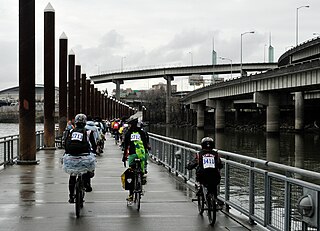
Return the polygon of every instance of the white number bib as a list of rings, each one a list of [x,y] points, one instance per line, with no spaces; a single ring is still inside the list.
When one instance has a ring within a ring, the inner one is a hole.
[[[131,139],[130,140],[132,141],[136,141],[141,140],[140,134],[139,133],[137,134],[131,134]]]
[[[203,158],[203,167],[204,169],[209,168],[215,168],[215,160],[213,155],[207,156],[204,155]]]
[[[83,133],[77,132],[73,132],[71,137],[71,141],[72,140],[82,141],[83,137]]]

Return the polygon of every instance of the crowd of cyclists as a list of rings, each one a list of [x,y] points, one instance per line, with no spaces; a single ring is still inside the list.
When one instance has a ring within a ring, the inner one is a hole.
[[[75,193],[76,176],[81,172],[86,193],[92,191],[91,180],[94,176],[95,172],[96,155],[102,155],[107,134],[115,139],[115,143],[123,151],[122,160],[125,166],[127,161],[131,169],[135,168],[135,161],[139,158],[141,165],[141,169],[145,183],[146,181],[147,168],[148,160],[148,152],[151,148],[148,134],[143,128],[143,122],[135,115],[128,118],[117,118],[110,120],[103,120],[98,117],[94,118],[90,115],[78,114],[73,121],[68,121],[63,137],[63,145],[65,149],[65,153],[63,159],[63,167],[66,173],[70,174],[69,181],[69,203],[75,203]],[[214,140],[209,137],[204,137],[201,142],[201,149],[188,164],[186,168],[190,170],[196,168],[196,179],[200,184],[205,185],[210,193],[217,197],[217,186],[221,181],[220,170],[222,167],[222,163],[217,152],[214,149]],[[132,203],[134,188],[125,188],[129,191],[127,201]]]

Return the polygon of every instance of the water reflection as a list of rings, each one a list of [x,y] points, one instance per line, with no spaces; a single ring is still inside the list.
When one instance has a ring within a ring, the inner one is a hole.
[[[267,134],[266,137],[266,160],[269,161],[275,162],[279,163],[280,161],[280,138],[278,134]]]
[[[227,130],[223,132],[216,133],[215,130],[203,129],[198,129],[190,127],[154,126],[150,126],[149,129],[150,132],[175,138],[199,144],[201,139],[206,136],[214,137],[217,149],[223,150],[257,158],[289,165],[314,171],[320,172],[320,162],[318,157],[320,148],[320,138],[318,134],[305,134],[283,133],[276,135],[270,135],[263,132],[253,132],[233,131]]]

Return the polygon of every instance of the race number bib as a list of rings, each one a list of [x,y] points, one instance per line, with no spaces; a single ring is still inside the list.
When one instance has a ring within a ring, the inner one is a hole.
[[[204,169],[209,168],[215,168],[215,160],[213,155],[209,155],[211,156],[203,156],[203,167]]]
[[[71,140],[76,141],[74,140],[78,141],[82,141],[83,139],[83,133],[77,132],[73,132],[71,138]]]
[[[136,134],[131,134],[131,139],[130,140],[132,141],[136,141],[141,140],[140,134],[138,133]]]

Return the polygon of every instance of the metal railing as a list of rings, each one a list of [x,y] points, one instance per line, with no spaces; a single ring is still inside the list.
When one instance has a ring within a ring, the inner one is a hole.
[[[20,138],[19,135],[11,135],[13,136],[0,137],[0,167],[4,167],[7,165],[12,165],[18,157],[19,155],[19,142]],[[44,141],[43,134],[44,136],[44,131],[37,131],[35,135],[36,135],[36,149],[39,150],[43,148],[44,146]]]
[[[220,173],[222,177],[219,189],[219,194],[218,199],[225,203],[227,212],[230,206],[248,217],[251,223],[255,222],[271,230],[277,231],[300,230],[320,230],[320,214],[319,210],[320,206],[320,184],[319,186],[320,173],[305,170],[280,164],[225,151],[217,150],[218,154],[220,155],[224,166]],[[183,141],[154,134],[149,132],[151,146],[150,157],[162,164],[171,172],[181,177],[189,184],[194,185],[195,181],[195,176],[194,171],[190,171],[186,169],[187,163],[192,159],[194,154],[200,150],[201,146]],[[302,207],[302,203],[310,201],[310,206]]]

